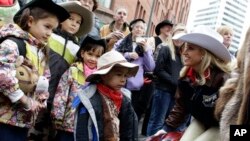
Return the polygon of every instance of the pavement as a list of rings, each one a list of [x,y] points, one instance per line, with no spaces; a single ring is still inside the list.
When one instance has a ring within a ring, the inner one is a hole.
[[[147,137],[143,135],[141,135],[141,130],[143,122],[143,117],[139,122],[139,124],[138,131],[139,129],[138,133],[139,133],[138,137],[138,141],[145,141]]]

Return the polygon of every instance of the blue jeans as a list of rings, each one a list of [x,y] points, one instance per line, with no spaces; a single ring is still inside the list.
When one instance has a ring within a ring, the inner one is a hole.
[[[1,135],[0,140],[3,141],[27,141],[28,132],[28,128],[22,128],[14,126],[8,125],[9,124],[4,124],[0,123],[0,131]]]
[[[147,131],[147,136],[150,136],[154,134],[158,131],[162,129],[164,125],[166,117],[168,116],[174,105],[174,100],[175,102],[174,95],[166,91],[161,90],[156,88],[152,99],[152,105],[151,112],[148,124]]]

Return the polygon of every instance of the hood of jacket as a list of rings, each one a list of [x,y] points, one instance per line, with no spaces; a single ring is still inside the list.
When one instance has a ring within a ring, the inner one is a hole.
[[[36,46],[41,42],[38,40],[29,33],[20,28],[17,24],[7,24],[3,26],[0,30],[0,38],[5,38],[10,36],[19,38],[25,40],[30,44]]]

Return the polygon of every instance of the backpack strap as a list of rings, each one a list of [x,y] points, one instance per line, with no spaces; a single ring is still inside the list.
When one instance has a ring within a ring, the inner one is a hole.
[[[5,40],[8,39],[14,41],[18,46],[19,54],[23,56],[24,58],[26,55],[26,44],[23,39],[17,37],[11,36],[6,36],[8,37],[4,37],[4,38],[0,40],[0,43]]]

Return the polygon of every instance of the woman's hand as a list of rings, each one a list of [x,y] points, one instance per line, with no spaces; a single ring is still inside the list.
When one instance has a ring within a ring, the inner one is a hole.
[[[142,40],[136,43],[139,45],[143,48],[143,49],[145,53],[148,49],[148,46],[147,39],[143,39],[145,40]]]
[[[135,60],[139,58],[139,56],[136,52],[133,52],[129,53],[130,58],[134,59]]]

